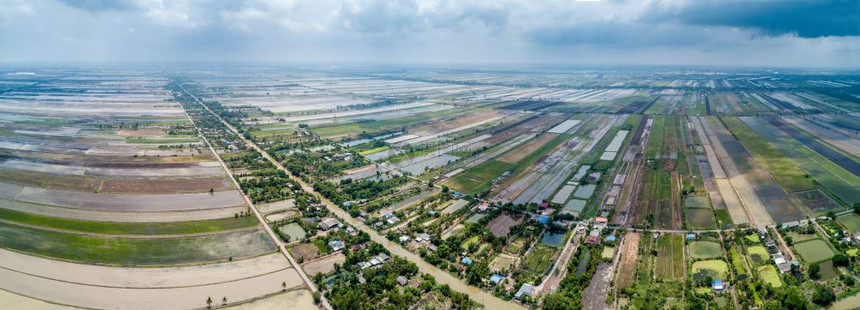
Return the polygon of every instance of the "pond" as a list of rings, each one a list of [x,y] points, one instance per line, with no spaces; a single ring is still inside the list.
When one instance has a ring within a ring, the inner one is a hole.
[[[278,230],[290,236],[290,240],[296,240],[304,238],[306,233],[299,224],[295,223],[291,223],[286,225],[280,226]]]
[[[596,185],[592,184],[587,184],[589,185],[583,185],[578,188],[574,194],[574,197],[584,199],[589,199],[593,194],[596,188]]]
[[[567,233],[561,233],[555,234],[549,231],[547,231],[544,235],[542,239],[542,244],[554,247],[559,247],[564,241],[566,234]]]
[[[590,259],[590,251],[586,251],[586,252],[583,257],[579,262],[577,269],[574,275],[577,277],[581,276],[586,270],[587,268],[588,262]]]

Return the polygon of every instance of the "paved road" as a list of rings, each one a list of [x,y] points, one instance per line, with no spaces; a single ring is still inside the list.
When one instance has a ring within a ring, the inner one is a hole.
[[[352,217],[348,213],[332,202],[315,191],[313,187],[291,173],[269,154],[252,141],[239,134],[238,130],[204,105],[192,94],[186,91],[190,95],[207,110],[214,115],[230,130],[239,136],[246,145],[254,149],[273,164],[276,168],[286,173],[292,179],[299,183],[306,192],[314,194],[333,213],[344,220],[348,224],[368,233],[372,240],[382,245],[393,254],[400,256],[415,263],[421,272],[432,274],[436,278],[437,283],[449,285],[453,290],[464,293],[474,300],[484,305],[486,309],[525,309],[525,307],[515,303],[503,300],[478,288],[469,285],[443,270],[426,262],[418,255],[408,251],[395,242],[390,241],[365,224]],[[289,259],[293,261],[289,254],[286,254]],[[254,209],[255,213],[259,216],[258,212]],[[312,286],[313,291],[317,289]],[[306,277],[303,272],[301,274]]]
[[[301,267],[289,253],[281,239],[277,236],[253,203],[247,195],[242,191],[240,186],[229,168],[214,149],[209,141],[184,108],[183,111],[190,121],[215,157],[226,171],[231,180],[253,212],[255,216],[262,225],[266,233],[269,237],[276,245],[281,252],[288,260],[312,292],[317,292],[318,290],[314,283],[306,274]],[[211,110],[200,100],[194,95],[188,91],[180,83],[180,86],[186,94],[190,95],[193,99],[210,113],[217,118],[232,131],[238,136],[247,143],[251,142],[246,140],[236,129]],[[331,310],[332,308],[327,299],[321,295],[323,306],[327,309]],[[266,155],[269,160],[273,160],[265,152],[259,152]],[[259,149],[256,145],[252,145],[254,148]]]

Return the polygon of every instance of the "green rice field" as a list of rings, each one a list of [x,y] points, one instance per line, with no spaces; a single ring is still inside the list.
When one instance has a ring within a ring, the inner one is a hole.
[[[815,239],[799,243],[795,243],[793,246],[795,252],[807,263],[817,263],[828,260],[834,256],[833,252],[824,240],[819,239]]]
[[[127,223],[121,222],[103,222],[75,220],[56,217],[50,217],[0,208],[0,220],[18,223],[28,226],[32,226],[56,230],[112,235],[177,235],[213,232],[253,227],[260,223],[253,217],[242,217],[200,221],[178,222],[149,222],[141,223],[131,222]]]
[[[698,261],[693,263],[692,268],[693,277],[708,275],[716,279],[724,279],[728,274],[728,266],[725,261],[721,260],[707,260],[703,261]]]
[[[837,221],[846,227],[847,229],[856,233],[860,233],[860,215],[853,213],[847,213],[849,214],[842,215],[837,217]]]
[[[109,238],[60,233],[0,223],[0,247],[37,255],[73,261],[100,264],[129,266],[142,265],[156,265],[185,264],[222,261],[232,258],[255,256],[276,250],[274,246],[262,230],[243,231],[216,235],[154,239]]]
[[[765,247],[759,245],[755,246],[747,247],[747,252],[750,257],[754,263],[759,264],[767,263],[770,256]]]
[[[767,170],[771,173],[778,183],[789,192],[813,189],[814,185],[811,180],[805,177],[806,173],[796,164],[790,159],[785,156],[771,144],[760,136],[756,134],[745,124],[735,117],[725,117],[721,119],[731,131],[744,146],[756,159]]]
[[[690,253],[691,258],[696,259],[704,259],[720,257],[722,256],[722,248],[720,244],[716,242],[708,241],[693,241],[688,244],[688,248]]]
[[[714,229],[717,223],[713,213],[711,209],[704,209],[700,208],[692,209],[687,208],[686,211],[686,218],[689,226],[694,229]]]
[[[773,265],[766,265],[758,268],[758,271],[760,276],[764,282],[776,288],[782,286],[783,284],[778,272]]]

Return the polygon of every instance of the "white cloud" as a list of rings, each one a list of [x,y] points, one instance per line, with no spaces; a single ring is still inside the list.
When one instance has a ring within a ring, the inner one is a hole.
[[[761,22],[745,25],[745,20],[735,18],[737,8],[718,11],[719,3],[706,0],[707,6],[688,0],[610,0],[595,2],[580,2],[569,0],[524,1],[506,0],[314,0],[246,0],[241,2],[206,0],[138,0],[118,1],[0,0],[0,35],[5,41],[0,47],[0,59],[16,60],[220,60],[416,62],[537,62],[583,63],[629,62],[636,63],[733,64],[737,62],[794,65],[832,65],[838,61],[860,67],[860,59],[850,56],[860,54],[859,39],[855,36],[826,36],[822,38],[805,38],[789,31],[768,31]],[[721,17],[715,20],[678,17],[679,12],[698,12],[705,7]],[[762,14],[764,5],[756,1],[755,9],[742,14]],[[799,28],[806,33],[827,33],[828,29]],[[790,29],[792,25],[780,20],[775,29]],[[820,57],[807,57],[813,49]]]

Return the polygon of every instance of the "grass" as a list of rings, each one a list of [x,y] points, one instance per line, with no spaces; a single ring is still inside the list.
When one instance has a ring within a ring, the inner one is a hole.
[[[821,262],[828,260],[835,255],[826,242],[820,239],[815,239],[799,243],[795,243],[793,247],[795,251],[806,262],[811,264]]]
[[[790,158],[820,184],[825,189],[849,204],[850,206],[854,202],[860,202],[860,192],[855,189],[860,186],[860,178],[854,175],[801,143],[794,138],[787,135],[775,135],[771,130],[779,130],[772,126],[761,126],[761,128],[753,128],[765,139],[770,142],[786,156]],[[757,120],[757,122],[767,122],[762,120]]]
[[[810,179],[806,178],[806,173],[800,167],[774,147],[771,143],[765,140],[760,136],[755,133],[745,124],[736,117],[724,117],[722,120],[734,135],[757,160],[761,164],[765,167],[781,186],[790,192],[813,189],[814,185]]]
[[[600,256],[604,259],[611,260],[614,256],[616,249],[617,248],[611,247],[604,247],[604,248],[602,252],[602,256]]]
[[[404,128],[410,126],[416,126],[429,121],[464,113],[470,112],[464,109],[450,109],[446,110],[420,113],[398,118],[390,119],[361,121],[317,127],[312,126],[312,131],[316,134],[324,138],[344,136],[356,136],[360,133],[371,133],[391,131]],[[472,110],[471,112],[478,112],[478,110]]]
[[[555,249],[540,244],[536,244],[528,256],[525,260],[525,270],[535,276],[541,276],[548,271],[554,261],[554,257],[557,251]]]
[[[803,242],[806,241],[816,239],[819,237],[816,233],[806,234],[802,234],[797,232],[791,231],[790,231],[785,234],[786,235],[792,238],[795,243]]]
[[[200,141],[195,137],[167,139],[169,138],[149,138],[131,137],[127,137],[126,140],[127,143],[140,144],[165,144],[188,143],[195,143]]]
[[[764,265],[766,266],[759,267],[758,271],[761,278],[765,283],[769,284],[775,288],[781,287],[783,284],[779,275],[776,269],[773,265]]]
[[[505,163],[497,160],[490,160],[457,175],[445,184],[452,188],[470,194],[482,192],[487,189],[492,185],[492,181],[506,171],[511,170],[511,176],[515,176],[522,169],[531,165],[540,158],[554,149],[561,143],[569,139],[570,135],[557,135],[557,136],[521,160],[514,164]]]
[[[827,280],[835,278],[839,276],[839,272],[833,264],[832,260],[827,260],[819,263],[820,269],[820,280]]]
[[[455,190],[468,193],[474,193],[481,192],[490,187],[493,179],[511,168],[514,165],[492,160],[488,161],[459,174],[450,179],[446,184],[448,186]]]
[[[746,235],[744,238],[752,244],[759,244],[760,242],[759,236],[756,234],[748,234],[750,235]]]
[[[692,272],[694,276],[707,274],[716,279],[724,279],[728,272],[728,266],[725,261],[721,260],[707,260],[703,261],[698,261],[692,264]]]
[[[469,248],[471,245],[472,244],[476,244],[480,242],[479,236],[474,236],[464,241],[461,245],[461,249],[465,250]]]
[[[514,253],[518,252],[521,249],[524,242],[522,239],[517,239],[510,243],[507,247],[507,252]]]
[[[88,263],[129,266],[145,265],[150,266],[211,262],[258,255],[274,250],[274,246],[262,230],[246,231],[209,236],[149,239],[106,238],[81,235],[60,233],[0,223],[0,246],[9,249],[47,257]]]
[[[204,233],[253,227],[259,223],[255,218],[250,216],[246,217],[217,219],[213,220],[178,222],[160,222],[140,223],[106,222],[87,221],[45,216],[0,208],[0,220],[18,223],[24,225],[45,228],[78,232],[114,235],[174,235]]]
[[[652,124],[651,131],[649,138],[647,142],[646,151],[646,158],[654,158],[657,154],[662,152],[663,148],[665,121],[665,116],[658,115],[654,115],[653,118],[654,120]]]
[[[499,255],[494,262],[495,263],[491,266],[491,270],[506,270],[512,266],[515,263],[516,259],[512,257],[505,255],[506,256]]]
[[[671,280],[677,280],[683,278],[685,265],[684,258],[683,235],[666,235],[660,237],[657,242],[658,254],[656,269],[656,274],[659,278]]]
[[[853,213],[842,215],[837,217],[837,221],[846,227],[847,229],[856,233],[860,232],[860,215]]]
[[[731,216],[728,210],[722,209],[718,210],[715,210],[715,213],[720,226],[723,227],[728,227],[733,225],[734,224],[731,218]]]
[[[358,152],[359,154],[363,156],[379,152],[384,151],[389,149],[390,147],[386,145],[386,146],[379,147],[371,149],[365,150]]]
[[[712,229],[716,227],[716,221],[713,213],[711,209],[686,209],[686,218],[689,226],[694,229]]]
[[[689,243],[688,248],[689,248],[690,256],[695,259],[703,259],[714,258],[722,256],[722,249],[720,244],[716,242],[708,241],[694,241]]]
[[[743,265],[743,262],[737,247],[733,246],[730,250],[730,258],[735,272],[739,278],[743,279],[746,275],[746,270]]]
[[[710,206],[709,201],[707,197],[693,196],[689,197],[686,197],[684,203],[686,208],[710,208]]]
[[[747,248],[747,253],[756,264],[768,263],[769,255],[768,251],[762,246],[758,245]]]

